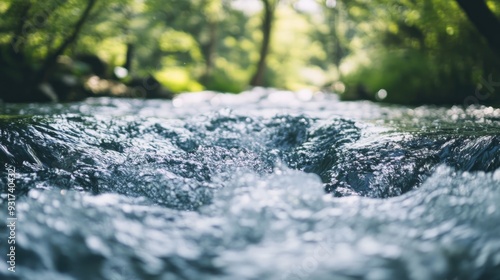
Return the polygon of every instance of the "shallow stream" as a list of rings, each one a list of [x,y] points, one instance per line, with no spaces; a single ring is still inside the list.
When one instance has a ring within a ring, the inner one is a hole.
[[[295,93],[257,88],[237,96],[207,92],[180,95],[174,101],[97,98],[78,103],[46,105],[5,105],[0,119],[1,201],[0,221],[8,220],[8,171],[15,169],[16,273],[8,271],[9,263],[0,261],[0,278],[37,280],[108,279],[379,279],[451,280],[456,279],[500,279],[500,110],[488,107],[410,108],[375,104],[368,102],[341,102],[333,95],[303,91]],[[0,227],[2,260],[7,259],[9,227]]]

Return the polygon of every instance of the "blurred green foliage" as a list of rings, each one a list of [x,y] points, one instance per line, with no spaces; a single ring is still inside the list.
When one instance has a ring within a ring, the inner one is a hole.
[[[0,4],[0,79],[17,85],[42,83],[58,73],[59,66],[50,67],[50,57],[63,47],[62,55],[76,60],[70,73],[82,78],[90,75],[89,70],[78,66],[78,56],[95,55],[106,64],[105,77],[113,77],[115,66],[128,68],[128,77],[117,78],[125,83],[136,77],[152,77],[174,92],[211,90],[234,93],[244,91],[258,67],[259,52],[263,39],[263,6],[268,0],[93,0],[3,0]],[[272,14],[273,21],[269,52],[265,60],[265,75],[262,85],[295,90],[306,88],[335,90],[344,98],[364,98],[377,100],[377,92],[383,88],[388,94],[383,101],[407,104],[434,103],[459,103],[473,93],[480,80],[491,75],[498,80],[500,76],[498,57],[455,1],[433,0],[416,1],[412,0],[277,0],[271,3],[277,7]],[[487,0],[489,10],[498,17],[500,13],[500,0]],[[27,75],[35,78],[26,80]]]
[[[386,102],[408,104],[436,104],[463,103],[467,97],[473,95],[481,80],[491,75],[495,81],[500,80],[499,54],[494,52],[455,1],[424,0],[420,1],[360,1],[346,1],[344,17],[348,17],[357,25],[347,47],[353,52],[343,60],[344,81],[348,85],[344,98],[364,97],[371,99],[377,99],[376,93],[381,89],[387,92]],[[500,12],[500,1],[487,1],[490,10],[498,16]],[[497,93],[488,100],[479,100],[487,102],[499,102]],[[351,27],[339,25],[344,34],[351,32]]]

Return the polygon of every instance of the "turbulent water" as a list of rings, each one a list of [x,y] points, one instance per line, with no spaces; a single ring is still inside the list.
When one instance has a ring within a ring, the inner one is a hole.
[[[6,105],[0,118],[1,200],[0,220],[8,221],[8,173],[15,169],[16,218],[15,272],[8,271],[9,227],[0,227],[0,278],[45,280],[94,279],[386,279],[500,279],[500,109],[486,107],[410,108],[383,106],[367,102],[339,102],[334,95],[256,89],[236,96],[206,92],[182,95],[171,101],[115,99],[90,99],[81,103],[46,105]]]

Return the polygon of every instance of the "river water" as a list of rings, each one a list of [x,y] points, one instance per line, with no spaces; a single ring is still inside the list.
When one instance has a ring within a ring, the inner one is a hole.
[[[340,102],[335,95],[306,92],[289,92],[258,88],[237,96],[206,92],[180,95],[174,101],[97,98],[78,103],[45,105],[5,105],[0,119],[1,203],[0,220],[8,221],[8,169],[15,169],[16,218],[15,272],[10,271],[7,261],[9,227],[0,227],[1,279],[67,280],[72,279],[350,279],[440,279],[500,279],[500,110],[489,107],[409,108],[362,102]]]

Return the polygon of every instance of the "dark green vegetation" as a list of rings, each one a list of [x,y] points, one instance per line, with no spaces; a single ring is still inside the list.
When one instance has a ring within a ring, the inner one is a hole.
[[[10,102],[45,101],[53,100],[68,101],[98,95],[170,98],[173,93],[206,89],[227,92],[240,92],[249,86],[265,86],[296,90],[304,88],[334,90],[347,99],[359,98],[406,104],[498,104],[500,99],[500,0],[424,0],[420,1],[316,0],[109,0],[5,0],[0,3],[0,99]]]

